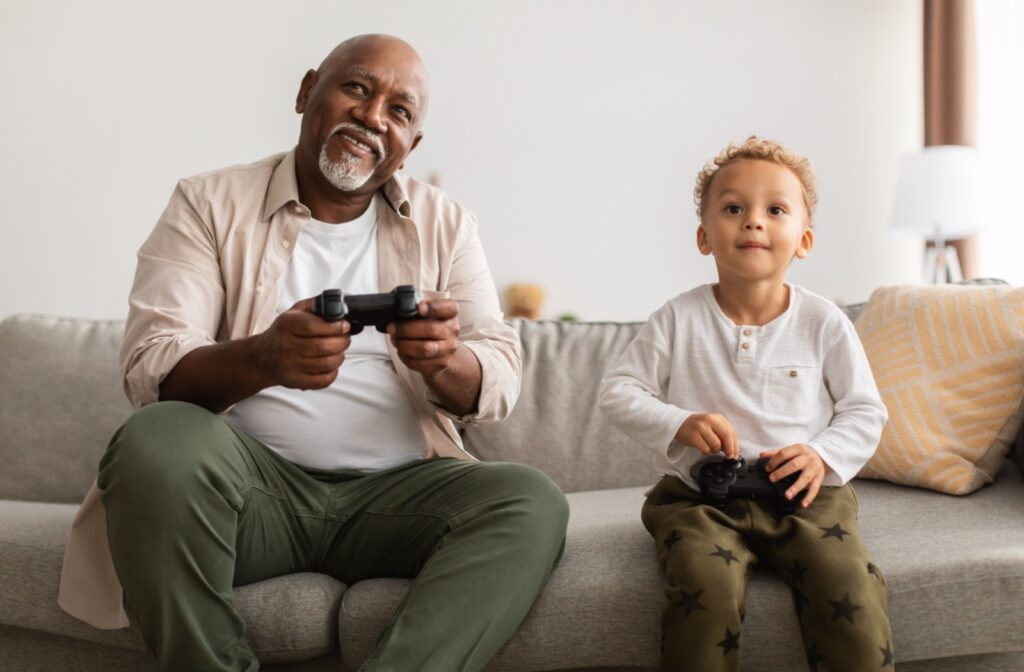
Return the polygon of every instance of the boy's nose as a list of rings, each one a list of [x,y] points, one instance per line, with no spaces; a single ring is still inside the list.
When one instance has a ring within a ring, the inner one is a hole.
[[[763,230],[764,228],[763,224],[759,220],[751,219],[746,221],[744,228],[747,230]]]

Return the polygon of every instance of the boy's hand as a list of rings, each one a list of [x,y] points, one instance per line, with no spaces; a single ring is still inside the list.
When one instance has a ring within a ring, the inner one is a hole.
[[[815,499],[820,489],[825,473],[825,465],[822,459],[814,449],[804,444],[794,444],[783,448],[771,451],[764,451],[759,456],[763,458],[770,458],[765,467],[770,474],[769,479],[774,482],[800,470],[800,475],[797,480],[785,493],[786,498],[791,500],[803,490],[807,488],[807,494],[801,502],[802,507],[807,508]]]
[[[706,455],[722,451],[727,459],[736,459],[741,455],[735,430],[723,415],[716,413],[696,413],[689,416],[681,425],[675,435],[676,440],[685,445],[692,446]]]

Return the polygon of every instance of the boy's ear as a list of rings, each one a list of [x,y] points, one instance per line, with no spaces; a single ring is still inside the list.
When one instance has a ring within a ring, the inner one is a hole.
[[[706,256],[711,254],[712,250],[708,240],[707,233],[703,224],[700,224],[697,229],[696,236],[697,247],[701,254]]]
[[[802,235],[795,254],[798,259],[804,259],[809,255],[813,247],[814,238],[812,229],[807,227]]]

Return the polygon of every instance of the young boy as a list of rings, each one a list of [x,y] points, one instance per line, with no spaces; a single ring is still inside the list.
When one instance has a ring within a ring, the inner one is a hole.
[[[698,175],[695,197],[700,221],[696,238],[700,254],[714,256],[719,281],[678,295],[653,314],[602,382],[599,406],[616,426],[654,452],[655,465],[664,476],[648,494],[641,514],[667,574],[669,604],[662,615],[662,670],[739,670],[739,640],[747,579],[755,563],[766,562],[790,585],[811,670],[893,670],[892,640],[883,575],[870,561],[857,531],[857,500],[848,483],[874,452],[887,416],[853,325],[834,304],[783,280],[793,258],[805,259],[813,248],[812,216],[817,197],[810,162],[772,141],[752,137],[740,146],[729,145]],[[763,456],[772,482],[799,471],[799,478],[784,494],[789,500],[806,489],[793,514],[780,516],[773,499],[730,499],[722,511],[704,502],[691,472],[692,465],[714,452],[752,464]]]

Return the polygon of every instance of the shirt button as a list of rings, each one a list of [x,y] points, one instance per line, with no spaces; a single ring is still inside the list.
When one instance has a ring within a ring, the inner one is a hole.
[[[748,342],[745,342],[741,343],[741,348],[745,350],[749,350],[750,346],[750,343]]]
[[[290,247],[290,243],[286,240],[282,240],[281,243],[282,248],[287,249]]]
[[[793,370],[792,369],[789,373],[789,377],[794,378],[798,376],[798,375],[797,371]]]
[[[262,284],[258,284],[255,289],[255,291],[257,294],[262,293],[263,289],[263,288]]]
[[[744,329],[742,333],[743,333],[744,336],[748,337],[752,335],[752,330],[748,329]]]
[[[299,204],[295,204],[293,207],[295,213],[298,214],[304,214],[304,207]]]

